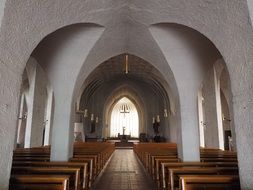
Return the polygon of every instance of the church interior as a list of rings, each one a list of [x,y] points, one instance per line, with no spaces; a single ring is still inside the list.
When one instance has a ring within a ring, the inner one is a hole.
[[[253,103],[253,33],[252,29],[253,2],[249,0],[227,0],[221,1],[199,0],[144,0],[134,1],[118,0],[32,0],[3,0],[0,4],[0,166],[0,189],[83,190],[117,189],[124,190],[165,190],[179,189],[183,190],[232,189],[252,190],[253,185]]]

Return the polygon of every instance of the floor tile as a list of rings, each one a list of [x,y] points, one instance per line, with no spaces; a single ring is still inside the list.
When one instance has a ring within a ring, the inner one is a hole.
[[[149,175],[144,169],[132,149],[116,149],[108,163],[103,171],[96,180],[91,189],[94,190],[157,190],[156,186],[153,181]]]

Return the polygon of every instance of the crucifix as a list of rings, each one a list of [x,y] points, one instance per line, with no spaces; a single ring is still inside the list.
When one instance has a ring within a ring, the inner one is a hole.
[[[128,113],[130,112],[127,106],[128,105],[122,105],[120,112],[121,113],[123,113],[124,115],[125,118],[125,114]]]

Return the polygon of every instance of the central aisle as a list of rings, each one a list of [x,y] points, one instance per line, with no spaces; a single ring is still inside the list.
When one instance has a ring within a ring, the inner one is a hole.
[[[153,181],[149,175],[144,169],[140,162],[136,159],[138,159],[132,149],[116,149],[104,171],[102,172],[100,178],[99,176],[91,189],[94,190],[157,190],[156,186]]]

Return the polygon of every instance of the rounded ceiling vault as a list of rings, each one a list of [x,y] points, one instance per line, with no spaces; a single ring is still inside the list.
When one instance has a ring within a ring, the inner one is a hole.
[[[82,94],[82,99],[88,102],[90,97],[94,94],[95,91],[99,89],[103,85],[113,82],[114,83],[118,83],[119,85],[123,85],[127,82],[131,81],[136,84],[149,86],[162,100],[168,101],[168,97],[166,91],[169,86],[162,77],[161,73],[152,65],[146,61],[134,55],[128,54],[122,54],[111,58],[107,60],[98,66],[88,77],[85,81],[85,89]],[[128,72],[126,75],[126,55],[128,55]],[[81,105],[85,105],[84,101]]]

